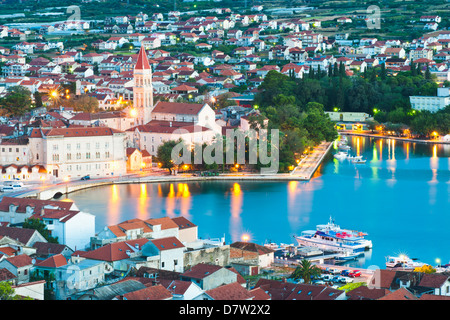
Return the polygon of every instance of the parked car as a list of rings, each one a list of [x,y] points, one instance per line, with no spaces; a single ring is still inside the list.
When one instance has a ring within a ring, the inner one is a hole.
[[[342,276],[349,276],[347,275],[351,272],[348,270],[343,270],[341,273]]]
[[[349,283],[353,282],[353,279],[348,277],[341,277],[343,278],[342,281],[344,283]]]
[[[314,280],[313,279],[312,284],[315,284],[322,285],[326,283],[322,280]]]
[[[345,277],[341,276],[337,275],[339,276],[334,276],[332,279],[333,282],[336,283],[344,283],[345,281]]]
[[[330,272],[332,275],[337,275],[341,274],[341,270],[339,269],[331,269]]]
[[[361,272],[359,270],[355,270],[351,272],[347,275],[350,277],[352,277],[352,278],[361,276]]]
[[[326,274],[327,275],[322,275],[322,280],[328,282],[328,281],[332,281],[333,277],[332,275]]]
[[[89,180],[90,178],[90,176],[88,175],[84,176],[80,179],[83,180]]]

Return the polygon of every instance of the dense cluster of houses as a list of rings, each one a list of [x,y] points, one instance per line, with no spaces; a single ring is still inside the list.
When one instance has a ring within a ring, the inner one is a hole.
[[[9,282],[16,295],[39,300],[47,299],[68,300],[411,300],[450,300],[450,275],[446,273],[427,273],[397,270],[376,270],[371,277],[361,280],[364,284],[352,290],[343,290],[329,285],[311,284],[291,280],[285,270],[283,276],[274,279],[274,249],[249,242],[234,242],[226,245],[225,239],[202,239],[198,237],[198,226],[183,216],[142,219],[133,219],[107,226],[95,233],[95,217],[78,209],[73,202],[4,197],[0,203],[0,282]],[[36,219],[42,222],[58,242],[50,242],[37,230],[23,227],[24,219]],[[246,276],[259,276],[259,280],[252,282]]]
[[[165,141],[181,138],[190,144],[212,142],[216,135],[229,128],[249,129],[248,116],[257,111],[253,107],[253,99],[266,75],[273,70],[295,78],[303,78],[312,71],[327,71],[330,66],[342,65],[349,77],[363,72],[368,68],[384,66],[393,75],[400,71],[410,70],[412,64],[435,75],[438,83],[450,82],[450,30],[436,30],[410,42],[399,39],[381,41],[376,38],[349,39],[349,34],[340,32],[331,37],[320,33],[321,21],[316,19],[305,21],[301,19],[269,19],[261,6],[255,6],[249,14],[233,12],[227,8],[218,8],[205,15],[188,15],[175,11],[150,15],[144,14],[110,17],[95,27],[109,38],[95,40],[89,45],[64,48],[63,35],[53,41],[41,41],[43,36],[62,31],[73,32],[91,30],[94,25],[80,21],[71,21],[43,26],[39,30],[19,29],[0,26],[0,37],[18,40],[12,47],[0,47],[1,74],[0,83],[0,97],[4,97],[12,87],[21,86],[29,90],[33,99],[38,92],[44,106],[20,118],[1,119],[0,132],[2,139],[0,149],[1,180],[19,179],[35,181],[46,180],[78,179],[89,174],[95,177],[120,176],[128,172],[150,168],[159,146]],[[436,112],[449,104],[450,94],[448,88],[440,88],[436,97],[410,97],[413,109]],[[74,99],[81,96],[89,96],[97,101],[101,112],[93,114],[62,106],[61,99]],[[335,18],[337,25],[368,18],[363,15]],[[440,23],[440,16],[422,16],[419,23]],[[62,86],[71,84],[74,92],[60,92]]]

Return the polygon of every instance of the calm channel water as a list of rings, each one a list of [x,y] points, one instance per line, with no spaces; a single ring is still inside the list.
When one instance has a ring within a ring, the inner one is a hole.
[[[261,244],[266,242],[295,243],[293,236],[304,230],[314,229],[317,224],[326,224],[331,216],[340,227],[365,231],[373,242],[373,249],[352,266],[363,267],[374,265],[384,268],[386,255],[406,254],[411,257],[432,264],[439,258],[443,264],[450,262],[450,145],[433,145],[360,137],[349,137],[350,154],[362,155],[368,161],[364,164],[352,164],[349,160],[338,161],[330,154],[310,182],[222,182],[212,181],[185,183],[165,183],[126,185],[116,185],[84,190],[68,195],[80,209],[96,215],[96,230],[133,218],[147,219],[151,218],[184,216],[198,225],[200,238],[217,238],[225,236],[226,242],[240,241],[244,234],[249,235],[251,241]]]

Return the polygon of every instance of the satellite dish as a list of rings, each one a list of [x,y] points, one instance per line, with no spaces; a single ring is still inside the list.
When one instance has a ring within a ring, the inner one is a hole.
[[[36,262],[36,259],[33,258],[31,262],[34,266]]]

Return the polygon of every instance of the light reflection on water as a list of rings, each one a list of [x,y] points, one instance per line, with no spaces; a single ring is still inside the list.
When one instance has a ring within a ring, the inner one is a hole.
[[[184,216],[199,226],[199,236],[203,238],[225,236],[227,242],[240,241],[244,233],[250,235],[250,240],[260,244],[269,241],[280,243],[294,243],[293,235],[327,222],[331,215],[341,227],[366,231],[374,244],[373,250],[355,264],[360,267],[372,265],[384,266],[385,256],[405,252],[426,262],[432,263],[438,257],[446,264],[450,259],[448,226],[450,222],[450,150],[449,146],[417,144],[409,142],[358,137],[353,137],[348,141],[352,147],[349,153],[353,155],[358,152],[367,160],[366,164],[352,164],[349,160],[338,161],[330,155],[311,181],[269,182],[255,182],[211,181],[180,183],[164,183],[108,186],[76,192],[68,196],[80,209],[96,215],[96,231],[102,230],[105,225],[113,225],[132,218],[146,219],[151,218]]]

